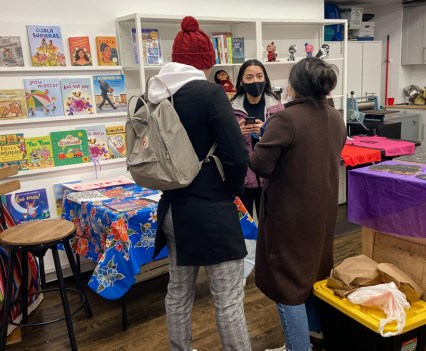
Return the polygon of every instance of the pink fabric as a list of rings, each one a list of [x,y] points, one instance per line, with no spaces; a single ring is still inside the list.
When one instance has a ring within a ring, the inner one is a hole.
[[[377,136],[352,136],[352,140],[347,139],[346,144],[349,145],[353,145],[362,147],[366,147],[376,149],[384,150],[386,156],[394,156],[407,155],[414,154],[415,150],[415,144],[411,142],[401,140],[397,140],[389,139],[385,137]]]

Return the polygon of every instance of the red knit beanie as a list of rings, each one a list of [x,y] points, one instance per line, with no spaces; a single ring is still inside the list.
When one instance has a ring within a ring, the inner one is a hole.
[[[181,30],[175,37],[172,50],[172,61],[175,62],[193,66],[194,67],[201,70],[211,68],[215,63],[215,53],[210,39],[199,27],[198,21],[194,17],[188,16],[183,18],[181,25],[182,32]]]

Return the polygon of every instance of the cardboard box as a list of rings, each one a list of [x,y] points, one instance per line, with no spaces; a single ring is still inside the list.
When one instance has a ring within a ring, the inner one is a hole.
[[[382,233],[366,227],[362,227],[362,253],[379,263],[392,263],[408,275],[426,291],[426,238],[422,238],[408,237]],[[423,298],[426,297],[424,293]]]
[[[363,12],[363,8],[358,8],[353,7],[349,8],[341,8],[340,10],[340,14],[342,19],[347,19],[348,21],[348,28],[351,29],[360,29],[361,27]]]
[[[361,24],[361,28],[359,29],[353,30],[353,35],[357,37],[358,38],[367,38],[373,41],[374,37],[375,22],[362,22]]]

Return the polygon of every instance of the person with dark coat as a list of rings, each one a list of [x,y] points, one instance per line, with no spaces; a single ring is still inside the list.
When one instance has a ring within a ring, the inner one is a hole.
[[[213,143],[217,143],[215,154],[222,162],[226,179],[223,181],[214,162],[208,162],[203,165],[198,175],[188,187],[175,190],[164,191],[158,206],[158,229],[156,235],[154,258],[167,243],[169,258],[169,268],[170,278],[165,302],[170,350],[192,350],[191,314],[194,298],[194,288],[199,268],[204,266],[208,276],[210,288],[216,310],[216,321],[219,331],[223,350],[244,351],[252,350],[243,308],[243,259],[247,253],[236,206],[233,202],[235,196],[241,193],[248,166],[248,156],[241,133],[230,103],[223,88],[217,84],[208,82],[206,78],[215,62],[215,53],[209,37],[200,28],[196,19],[188,16],[182,20],[181,29],[174,41],[172,51],[172,62],[165,65],[157,75],[161,82],[156,79],[150,81],[148,87],[148,98],[150,102],[157,103],[173,95],[174,106],[200,160],[204,159]]]
[[[110,85],[106,82],[100,79],[99,80],[99,85],[101,92],[102,102],[98,105],[98,109],[101,110],[102,110],[103,105],[107,102],[114,110],[117,109],[117,108],[107,95],[109,94],[111,89]]]
[[[277,304],[287,345],[275,350],[310,351],[310,342],[308,321],[305,303],[311,296],[313,284],[317,281],[326,278],[333,266],[333,244],[338,205],[338,168],[340,163],[341,151],[346,141],[346,130],[342,115],[327,103],[326,96],[335,88],[337,81],[336,67],[316,58],[306,58],[297,63],[292,69],[289,78],[289,90],[294,100],[286,105],[284,110],[276,113],[268,119],[263,128],[263,134],[250,156],[250,168],[259,176],[265,178],[261,201],[255,268],[255,281],[260,290]]]

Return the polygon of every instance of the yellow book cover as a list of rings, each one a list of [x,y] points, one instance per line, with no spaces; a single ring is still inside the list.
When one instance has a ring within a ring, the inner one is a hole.
[[[37,137],[29,137],[25,138],[29,169],[31,170],[45,168],[50,167],[54,167],[54,163],[52,147],[51,140],[50,136],[41,136]]]
[[[125,128],[121,125],[119,126],[107,126],[106,129],[107,145],[109,152],[109,158],[119,158],[126,157],[125,133]]]
[[[2,89],[0,92],[0,119],[15,119],[26,118],[28,117],[25,92],[24,89]]]
[[[96,36],[96,46],[99,66],[115,66],[119,65],[119,61],[117,45],[116,36]]]

